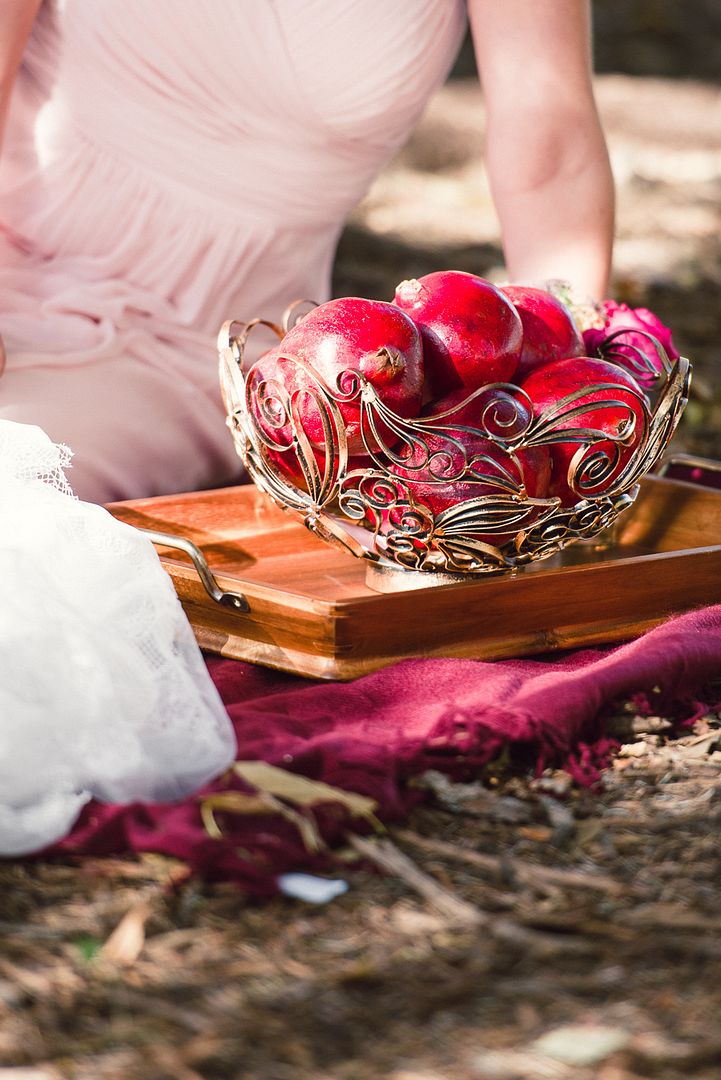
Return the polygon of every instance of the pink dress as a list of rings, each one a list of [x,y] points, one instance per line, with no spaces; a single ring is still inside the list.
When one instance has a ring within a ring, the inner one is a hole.
[[[0,165],[0,327],[7,349],[7,366],[0,380],[0,418],[38,424],[75,452],[69,480],[82,499],[105,501],[211,486],[233,480],[239,468],[219,396],[215,336],[225,318],[277,317],[291,299],[327,299],[337,237],[346,217],[405,138],[453,63],[465,26],[465,3],[457,0],[46,0],[32,33],[13,99]]]

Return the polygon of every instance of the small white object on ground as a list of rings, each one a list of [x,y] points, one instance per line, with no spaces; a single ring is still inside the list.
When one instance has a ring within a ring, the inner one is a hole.
[[[569,1065],[586,1066],[601,1062],[615,1052],[623,1048],[630,1041],[631,1035],[628,1031],[619,1028],[587,1024],[579,1024],[560,1027],[547,1032],[533,1043],[531,1049]]]
[[[311,903],[322,904],[329,902],[348,890],[348,883],[342,879],[327,879],[303,873],[287,873],[279,876],[277,880],[278,886],[281,892],[290,897]]]

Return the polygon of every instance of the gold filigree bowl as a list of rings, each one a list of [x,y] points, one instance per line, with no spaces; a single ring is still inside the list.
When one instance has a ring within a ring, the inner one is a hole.
[[[660,343],[650,335],[648,350],[626,342],[622,330],[607,338],[599,353],[609,359],[621,353],[625,364],[651,388],[637,393],[620,383],[595,384],[568,395],[534,418],[526,392],[511,383],[496,383],[474,392],[449,410],[408,420],[389,410],[373,386],[357,371],[344,371],[332,387],[308,365],[289,353],[277,365],[282,377],[267,380],[260,364],[243,365],[250,333],[260,325],[267,326],[281,341],[298,311],[290,308],[281,326],[258,318],[248,323],[226,322],[219,333],[220,381],[230,429],[238,453],[255,484],[322,538],[381,568],[428,572],[441,577],[507,571],[550,556],[570,544],[599,536],[635,501],[640,479],[655,466],[667,447],[688,398],[690,362],[681,356],[672,363]],[[557,498],[530,498],[520,462],[533,449],[563,442],[576,445],[565,480],[578,499],[571,507]],[[588,426],[590,393],[604,391],[603,408],[612,408],[624,416],[614,433]],[[358,409],[364,456],[350,454],[341,407],[351,404]],[[423,492],[456,482],[460,499],[436,513],[423,500]],[[454,415],[477,397],[477,425],[460,424]],[[314,414],[313,431],[322,423],[323,445],[310,437],[303,422],[310,408]],[[484,444],[492,454],[477,451]]]

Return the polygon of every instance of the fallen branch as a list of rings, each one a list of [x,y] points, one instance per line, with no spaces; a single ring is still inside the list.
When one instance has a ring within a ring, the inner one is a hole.
[[[350,834],[347,838],[350,845],[357,853],[385,872],[397,877],[425,899],[440,914],[454,924],[471,928],[483,928],[495,939],[524,949],[537,955],[546,956],[561,952],[588,953],[588,944],[574,940],[548,935],[525,927],[509,919],[490,916],[437,883],[433,878],[422,870],[388,839],[369,839]]]
[[[585,871],[543,866],[514,858],[493,856],[460,847],[449,842],[423,836],[407,829],[400,829],[393,832],[394,838],[421,848],[428,852],[483,869],[506,881],[510,877],[523,884],[543,890],[547,886],[562,886],[570,888],[582,888],[614,895],[634,893],[638,891],[605,875]]]
[[[388,839],[367,839],[352,834],[347,837],[350,844],[358,854],[370,861],[380,869],[399,878],[425,899],[433,909],[454,923],[476,926],[486,925],[489,917],[472,905],[458,897],[435,881],[432,877],[423,871]]]

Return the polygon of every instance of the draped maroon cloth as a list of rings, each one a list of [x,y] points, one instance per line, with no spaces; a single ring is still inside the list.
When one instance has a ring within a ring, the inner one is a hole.
[[[320,684],[236,661],[208,658],[208,666],[236,729],[239,761],[260,760],[376,800],[381,821],[401,820],[421,794],[409,781],[429,769],[440,770],[459,780],[475,778],[504,750],[513,767],[533,771],[548,765],[564,765],[581,785],[595,784],[615,745],[604,734],[604,720],[614,703],[634,697],[637,707],[687,723],[717,703],[721,690],[712,686],[721,676],[721,609],[719,605],[674,618],[632,642],[611,648],[578,651],[540,660],[477,661],[453,659],[411,659],[347,684]],[[310,856],[295,824],[275,814],[217,814],[223,838],[210,837],[200,818],[200,797],[214,791],[252,791],[239,777],[225,774],[193,797],[176,804],[87,805],[70,836],[49,850],[53,853],[99,854],[155,851],[181,858],[192,872],[210,879],[233,879],[255,896],[273,893],[277,874],[293,869],[319,870],[332,866],[332,847],[341,843],[348,830],[368,831],[368,824],[334,802],[312,808],[328,851]]]

